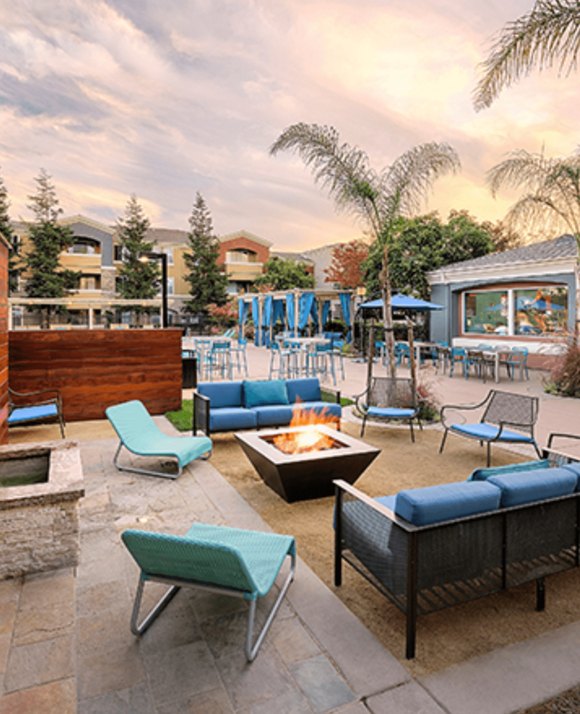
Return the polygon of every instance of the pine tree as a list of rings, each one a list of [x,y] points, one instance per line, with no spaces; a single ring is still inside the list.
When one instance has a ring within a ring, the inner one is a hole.
[[[146,239],[150,223],[135,195],[131,195],[126,206],[124,217],[117,221],[117,238],[121,247],[122,265],[119,271],[118,291],[122,298],[126,299],[141,300],[153,299],[158,293],[159,281],[159,267],[157,262],[142,259],[154,249],[154,243]],[[137,307],[133,309],[139,322],[141,314],[150,312],[149,308]]]
[[[207,314],[207,308],[208,304],[224,305],[227,301],[227,277],[221,270],[217,262],[219,255],[219,242],[213,231],[211,215],[203,198],[198,191],[189,221],[190,229],[188,237],[188,245],[189,251],[184,253],[184,258],[188,273],[185,278],[190,285],[190,291],[191,298],[184,306],[185,311],[192,314]]]
[[[58,219],[62,212],[51,176],[43,169],[35,180],[37,188],[36,194],[28,197],[31,202],[28,206],[35,218],[29,232],[31,248],[23,262],[29,274],[26,285],[26,296],[33,298],[63,298],[78,286],[79,274],[73,271],[60,269],[60,253],[74,243],[74,236],[70,228],[59,224]],[[50,326],[51,315],[55,310],[54,306],[45,305],[38,308],[41,318],[41,327],[46,328]]]
[[[8,267],[9,283],[9,293],[13,293],[17,290],[18,282],[18,276],[20,272],[19,250],[18,249],[17,237],[13,230],[8,211],[10,204],[6,187],[0,175],[0,234],[5,240],[9,247],[9,263]]]

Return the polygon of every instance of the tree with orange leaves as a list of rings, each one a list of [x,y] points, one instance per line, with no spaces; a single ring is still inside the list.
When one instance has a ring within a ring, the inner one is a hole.
[[[324,270],[326,275],[325,282],[333,283],[338,289],[355,289],[363,284],[363,274],[362,265],[368,257],[369,248],[361,239],[351,241],[348,243],[339,245],[334,248],[330,266]]]

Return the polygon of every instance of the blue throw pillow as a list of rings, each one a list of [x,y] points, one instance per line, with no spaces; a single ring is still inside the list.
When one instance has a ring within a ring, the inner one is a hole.
[[[484,481],[493,476],[523,471],[528,471],[549,468],[550,464],[547,459],[542,460],[505,465],[500,467],[480,468],[473,471],[467,479],[469,481]]]
[[[246,408],[271,405],[288,405],[289,401],[286,384],[283,380],[258,380],[256,381],[244,381],[244,399]]]

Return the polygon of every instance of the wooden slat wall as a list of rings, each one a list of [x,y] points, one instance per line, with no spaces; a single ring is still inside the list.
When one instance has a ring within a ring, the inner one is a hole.
[[[9,333],[10,387],[17,391],[31,391],[48,388],[55,388],[61,391],[66,421],[78,421],[103,418],[106,406],[133,399],[140,399],[153,415],[180,408],[182,379],[181,350],[181,329],[151,330],[130,330],[120,331],[103,329],[87,331],[13,331]]]
[[[0,242],[0,445],[8,442],[8,428],[7,424],[8,412],[8,247],[2,242]]]

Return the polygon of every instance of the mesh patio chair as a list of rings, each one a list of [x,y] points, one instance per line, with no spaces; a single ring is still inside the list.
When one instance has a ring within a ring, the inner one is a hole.
[[[198,458],[209,458],[212,448],[211,438],[204,436],[169,436],[160,431],[142,402],[134,400],[106,408],[105,413],[120,440],[114,459],[114,464],[118,470],[165,478],[176,479],[187,465]],[[119,456],[123,447],[134,454],[149,457],[168,457],[176,459],[177,465],[176,474],[119,464]]]
[[[65,439],[65,422],[63,413],[62,400],[59,391],[52,389],[29,392],[18,392],[10,388],[8,391],[9,401],[8,427],[12,427],[37,424],[49,422],[58,422],[62,438]]]
[[[540,452],[534,436],[534,429],[538,416],[539,402],[538,398],[492,389],[481,403],[470,405],[444,405],[441,410],[441,419],[444,430],[439,452],[443,452],[449,431],[450,433],[487,444],[487,467],[491,465],[491,443],[531,444],[539,457]],[[472,411],[484,408],[480,422],[468,423],[461,411]],[[462,420],[458,423],[449,421],[446,412],[454,411],[457,417]]]
[[[249,602],[248,619],[245,643],[245,654],[249,662],[254,660],[294,577],[296,554],[295,540],[291,536],[237,529],[200,523],[195,523],[183,537],[135,530],[124,531],[122,540],[141,570],[131,618],[131,630],[137,637],[144,633],[183,586],[241,598]],[[287,557],[290,557],[290,569],[268,614],[264,625],[254,640],[253,634],[257,601],[269,593],[275,582]],[[139,624],[139,615],[144,587],[147,581],[159,582],[171,586]]]
[[[356,406],[359,412],[363,415],[360,436],[364,436],[367,418],[390,421],[405,421],[409,424],[412,442],[416,441],[412,421],[416,419],[421,430],[422,426],[419,416],[419,409],[417,397],[411,380],[406,378],[374,377],[369,388],[356,397]]]

